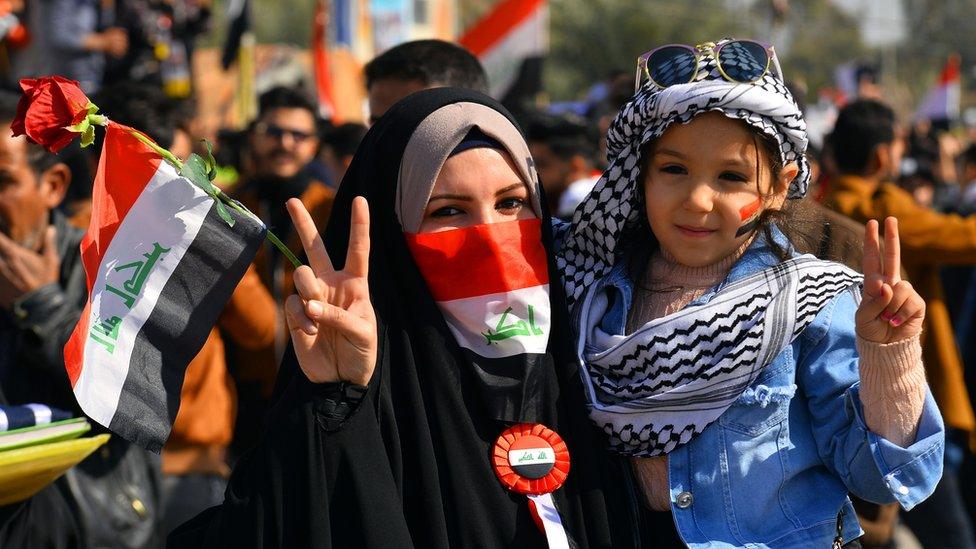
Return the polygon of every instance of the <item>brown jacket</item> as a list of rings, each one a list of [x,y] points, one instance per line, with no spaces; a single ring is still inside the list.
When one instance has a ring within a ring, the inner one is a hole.
[[[281,302],[294,291],[292,280],[294,268],[286,258],[277,253],[277,264],[272,268],[268,263],[272,245],[267,241],[259,250],[255,258],[254,265],[263,282]],[[323,183],[313,180],[299,198],[309,212],[319,231],[324,232],[334,200],[335,192]],[[267,207],[260,201],[256,192],[245,184],[242,194],[236,198],[249,209],[260,217],[266,223],[270,223]],[[299,236],[292,229],[289,221],[287,227],[271,227],[279,238],[283,239],[288,248],[300,258],[305,254]],[[277,288],[273,283],[273,278],[280,278]],[[277,269],[281,269],[281,277],[276,276]]]
[[[245,274],[219,317],[218,326],[212,329],[204,346],[187,368],[181,395],[181,404],[169,438],[162,452],[162,467],[165,474],[207,473],[227,475],[229,471],[225,458],[226,450],[232,439],[236,409],[236,391],[228,370],[221,330],[241,347],[254,349],[266,347],[273,342],[276,323],[274,302],[252,267]]]
[[[263,397],[269,397],[273,389],[279,359],[287,342],[288,334],[284,322],[284,315],[280,313],[274,339],[261,349],[235,348],[232,353],[238,381],[259,383]],[[262,281],[273,297],[279,311],[283,311],[284,300],[294,292],[293,278],[294,268],[284,256],[274,250],[275,265],[268,264],[272,249],[270,242],[265,242],[255,257],[254,266]],[[332,208],[335,192],[323,183],[313,180],[299,198],[309,212],[319,231],[324,232]],[[256,190],[243,183],[241,193],[234,197],[269,224],[268,206],[259,199]],[[297,257],[304,258],[304,251],[297,233],[291,229],[290,221],[286,227],[270,227]]]
[[[976,264],[976,216],[964,217],[939,213],[917,204],[911,194],[888,182],[877,186],[860,177],[844,175],[832,182],[825,201],[828,206],[860,222],[892,216],[898,218],[903,266],[915,288],[925,301],[927,307],[921,340],[928,382],[948,426],[969,432],[972,447],[976,448],[976,419],[964,381],[962,364],[951,326],[939,271],[941,265]]]

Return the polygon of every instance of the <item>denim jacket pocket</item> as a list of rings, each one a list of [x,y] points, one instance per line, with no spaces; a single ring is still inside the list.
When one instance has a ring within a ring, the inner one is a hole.
[[[746,389],[719,418],[720,425],[729,430],[752,437],[758,436],[784,421],[788,416],[790,402],[797,388],[791,375],[789,365],[792,358],[788,349],[774,360],[751,386]]]

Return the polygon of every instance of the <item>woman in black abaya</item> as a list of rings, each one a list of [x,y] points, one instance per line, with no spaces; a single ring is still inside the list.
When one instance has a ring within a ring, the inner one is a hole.
[[[569,477],[551,496],[570,546],[591,547],[627,546],[632,534],[632,503],[587,418],[571,346],[563,292],[551,261],[549,220],[542,208],[537,177],[526,145],[507,111],[489,97],[473,92],[445,88],[415,93],[395,106],[366,135],[340,188],[323,244],[305,210],[293,200],[288,205],[311,265],[295,272],[297,295],[289,298],[287,315],[295,353],[279,374],[279,394],[263,441],[236,464],[223,505],[206,511],[170,535],[169,546],[300,547],[539,547],[559,545],[560,535],[547,536],[529,508],[526,496],[507,490],[493,469],[492,451],[499,434],[515,424],[542,424],[559,434],[568,446],[572,464]]]

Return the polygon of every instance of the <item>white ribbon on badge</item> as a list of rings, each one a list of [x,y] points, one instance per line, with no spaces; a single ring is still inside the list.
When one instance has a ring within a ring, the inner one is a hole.
[[[555,506],[550,492],[538,495],[529,495],[528,498],[533,502],[536,511],[543,524],[548,544],[549,549],[570,549],[568,536],[562,524],[560,516]]]

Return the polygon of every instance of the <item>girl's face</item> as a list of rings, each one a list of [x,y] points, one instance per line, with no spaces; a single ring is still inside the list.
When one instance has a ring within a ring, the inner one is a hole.
[[[646,212],[650,227],[663,249],[683,265],[697,267],[710,265],[727,257],[745,243],[752,231],[738,236],[737,230],[765,208],[780,208],[785,200],[789,183],[798,173],[798,166],[791,162],[774,178],[770,168],[771,162],[764,148],[743,123],[729,118],[718,112],[711,112],[694,117],[688,124],[673,124],[652,146],[644,180]]]
[[[420,226],[420,233],[435,232],[497,222],[536,218],[530,206],[528,189],[507,153],[489,148],[474,148],[452,156],[444,164],[435,183]]]

